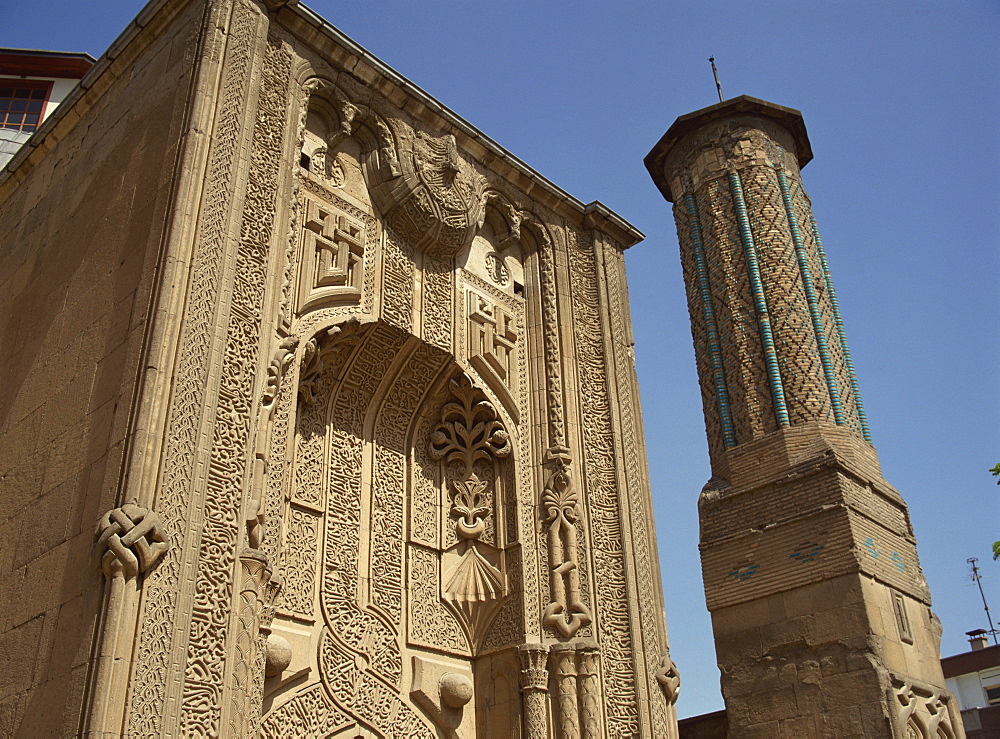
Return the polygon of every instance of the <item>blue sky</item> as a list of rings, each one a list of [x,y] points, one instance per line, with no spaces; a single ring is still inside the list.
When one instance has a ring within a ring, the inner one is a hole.
[[[414,2],[340,3],[314,0],[309,7],[548,178],[585,202],[600,199],[648,235],[627,253],[637,356],[653,484],[671,649],[684,680],[678,714],[686,716],[722,708],[709,619],[705,610],[697,548],[697,495],[710,471],[672,215],[642,167],[642,158],[676,117],[717,101],[707,57],[716,56],[725,96],[750,95],[802,110],[816,158],[802,172],[828,253],[868,415],[885,476],[907,499],[936,614],[944,621],[943,654],[966,651],[965,631],[986,626],[978,591],[968,577],[967,557],[979,557],[994,615],[1000,614],[1000,564],[990,561],[990,543],[1000,537],[999,489],[986,470],[1000,460],[998,377],[998,284],[1000,270],[998,199],[1000,67],[1000,6],[993,0],[776,1],[508,3]],[[0,0],[0,46],[86,51],[98,57],[138,11],[141,4],[111,0],[98,3]]]

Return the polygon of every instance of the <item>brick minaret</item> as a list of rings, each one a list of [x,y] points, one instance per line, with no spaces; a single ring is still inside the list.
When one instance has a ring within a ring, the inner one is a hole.
[[[730,727],[736,736],[955,736],[963,733],[956,706],[945,690],[939,659],[940,624],[932,613],[905,502],[883,478],[868,429],[826,259],[799,170],[813,157],[800,112],[744,95],[678,118],[644,161],[664,197],[674,205],[711,457],[712,477],[699,498],[702,567]]]

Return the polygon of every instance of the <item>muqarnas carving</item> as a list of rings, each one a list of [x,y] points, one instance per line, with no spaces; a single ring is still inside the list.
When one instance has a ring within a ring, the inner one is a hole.
[[[500,500],[497,483],[502,479],[498,465],[511,455],[510,437],[492,405],[481,390],[477,389],[466,375],[461,374],[449,382],[451,398],[441,409],[441,421],[430,437],[429,452],[432,459],[441,460],[448,468],[445,477],[449,484],[450,510],[458,542],[444,554],[443,569],[442,598],[458,619],[473,651],[477,648],[508,592],[502,552],[487,532],[495,529],[496,509]]]

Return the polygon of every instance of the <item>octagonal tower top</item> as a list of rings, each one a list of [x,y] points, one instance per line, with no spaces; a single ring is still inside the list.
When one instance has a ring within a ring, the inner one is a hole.
[[[771,120],[787,130],[794,142],[796,157],[800,168],[806,165],[813,157],[803,118],[800,111],[746,95],[742,95],[678,117],[644,159],[644,163],[656,185],[667,200],[673,203],[675,198],[670,185],[669,175],[666,171],[667,159],[685,137],[714,122],[737,117],[753,117]]]

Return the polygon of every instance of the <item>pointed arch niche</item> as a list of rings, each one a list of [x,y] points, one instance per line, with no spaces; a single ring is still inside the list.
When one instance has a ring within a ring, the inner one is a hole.
[[[293,658],[285,670],[265,681],[263,735],[355,736],[358,730],[384,736],[434,736],[511,715],[520,702],[514,685],[494,677],[517,672],[516,646],[524,639],[519,548],[516,543],[515,483],[519,444],[514,420],[474,379],[459,368],[452,355],[385,322],[349,321],[318,329],[296,352],[297,395],[293,415],[283,425],[289,440],[282,495],[284,501],[276,560],[284,586],[277,603],[272,633],[287,642]],[[442,703],[446,688],[470,697],[464,708]]]

